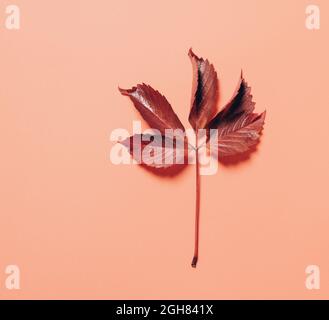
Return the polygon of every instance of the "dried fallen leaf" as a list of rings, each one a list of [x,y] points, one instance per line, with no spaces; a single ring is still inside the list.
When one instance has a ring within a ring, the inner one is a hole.
[[[154,168],[163,168],[163,169],[171,167],[175,165],[181,165],[186,163],[187,149],[185,137],[177,137],[171,138],[167,136],[159,135],[141,134],[137,134],[119,142],[125,146],[131,155],[138,164],[142,164]]]
[[[165,129],[180,129],[185,130],[184,127],[170,105],[166,98],[157,91],[150,86],[145,84],[138,84],[137,86],[130,89],[123,89],[119,88],[120,92],[124,95],[128,96],[133,102],[136,108],[140,113],[144,119],[150,126],[151,128],[158,129],[163,134],[165,134]]]
[[[208,60],[205,60],[196,56],[190,48],[189,54],[192,64],[193,72],[192,89],[191,108],[189,116],[189,121],[194,130],[200,129],[205,127],[208,122],[216,113],[217,103],[219,94],[217,74],[212,64],[210,64]]]
[[[209,140],[211,129],[216,129],[216,146],[219,152],[219,157],[232,156],[246,152],[258,142],[263,127],[266,114],[265,112],[260,114],[254,113],[255,104],[252,100],[251,90],[241,74],[238,87],[232,98],[216,116],[219,91],[217,74],[212,64],[208,61],[195,55],[190,48],[189,55],[192,63],[193,73],[192,94],[189,121],[196,133],[200,129],[206,128]],[[137,162],[148,167],[157,169],[177,166],[186,160],[187,151],[191,149],[185,138],[175,138],[166,136],[166,129],[179,129],[185,132],[184,127],[165,97],[151,87],[145,84],[140,84],[130,89],[119,89],[122,94],[128,96],[142,116],[151,127],[160,131],[161,135],[134,135],[121,142]],[[195,237],[194,254],[191,267],[196,267],[198,259],[199,237],[200,195],[200,178],[198,152],[201,147],[196,139],[195,153],[196,157],[196,201],[195,224]]]
[[[251,89],[246,82],[241,73],[241,76],[238,87],[233,97],[226,105],[207,126],[208,130],[213,129],[217,129],[216,133],[218,136],[217,140],[218,154],[219,157],[232,156],[246,152],[258,142],[264,123],[266,112],[260,114],[254,113],[255,104],[252,100]]]

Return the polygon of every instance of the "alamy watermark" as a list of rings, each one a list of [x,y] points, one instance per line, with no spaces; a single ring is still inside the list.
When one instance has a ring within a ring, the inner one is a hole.
[[[133,121],[133,131],[131,136],[127,129],[120,128],[113,130],[110,136],[111,142],[121,142],[112,146],[110,154],[110,160],[114,165],[125,164],[144,164],[154,167],[167,167],[177,164],[196,164],[196,151],[198,153],[200,168],[200,175],[213,175],[217,173],[218,169],[218,129],[207,130],[202,128],[197,131],[198,138],[192,128],[185,131],[178,129],[166,129],[163,135],[158,129],[149,129],[142,131],[141,120]],[[196,148],[196,137],[198,140],[198,148]],[[129,139],[132,135],[133,139]]]
[[[21,26],[21,18],[20,9],[18,5],[14,4],[10,4],[5,7],[5,22],[4,24],[6,29],[11,30],[19,30]],[[305,19],[305,27],[309,30],[319,30],[320,28],[320,8],[318,5],[314,4],[310,4],[306,6],[305,11],[306,18]]]
[[[308,290],[319,290],[320,288],[320,270],[319,266],[315,265],[308,265],[305,270],[306,275],[305,286]]]
[[[306,18],[305,23],[305,27],[309,30],[319,30],[320,28],[320,7],[316,5],[308,5],[305,10]]]
[[[20,15],[20,9],[17,5],[11,4],[12,5],[7,5],[5,8],[5,12],[6,16],[5,21],[5,28],[9,30],[19,30],[21,26]]]
[[[6,278],[5,279],[5,288],[9,290],[19,290],[20,288],[20,270],[18,266],[16,265],[7,265],[5,269]]]

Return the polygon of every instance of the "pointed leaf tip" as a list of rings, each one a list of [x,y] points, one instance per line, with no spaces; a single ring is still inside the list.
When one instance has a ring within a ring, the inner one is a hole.
[[[118,86],[118,88],[119,92],[123,95],[128,96],[133,92],[134,92],[136,88],[134,87],[130,89],[124,89]]]
[[[192,48],[190,48],[188,52],[188,56],[191,58],[194,58],[199,59],[199,57],[194,53]]]

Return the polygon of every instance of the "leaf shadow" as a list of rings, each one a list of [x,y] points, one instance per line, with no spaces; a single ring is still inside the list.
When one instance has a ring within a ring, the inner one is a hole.
[[[166,168],[156,168],[148,166],[144,164],[139,164],[139,166],[148,172],[156,176],[170,178],[174,178],[180,176],[183,172],[184,170],[187,166],[186,162],[185,164],[176,164],[170,167]]]

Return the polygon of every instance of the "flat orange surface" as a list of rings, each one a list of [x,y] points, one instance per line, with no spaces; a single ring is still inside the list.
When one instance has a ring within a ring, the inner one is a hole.
[[[321,10],[321,29],[313,32],[305,28],[305,9],[309,1],[213,0],[153,1],[17,0],[21,13],[21,30],[11,32],[4,27],[6,0],[0,4],[0,298],[174,299],[287,298],[308,299],[329,297],[329,205],[328,192],[329,170],[329,114],[328,75],[329,1],[316,0]],[[253,93],[257,112],[267,110],[265,129],[257,152],[247,161],[234,166],[220,166],[217,175],[202,177],[201,203],[200,258],[196,270],[189,265],[193,254],[195,178],[193,165],[175,178],[159,177],[137,166],[115,165],[108,158],[113,144],[108,137],[115,128],[132,129],[132,121],[140,119],[131,102],[117,91],[117,85],[126,88],[142,82],[148,83],[166,96],[187,128],[193,70],[187,55],[190,46],[199,55],[209,59],[218,71],[221,83],[220,107],[230,98],[235,88],[242,68]],[[11,263],[19,266],[21,273],[21,290],[5,289],[5,267]],[[321,289],[309,291],[305,286],[305,267],[314,264],[321,268]]]

